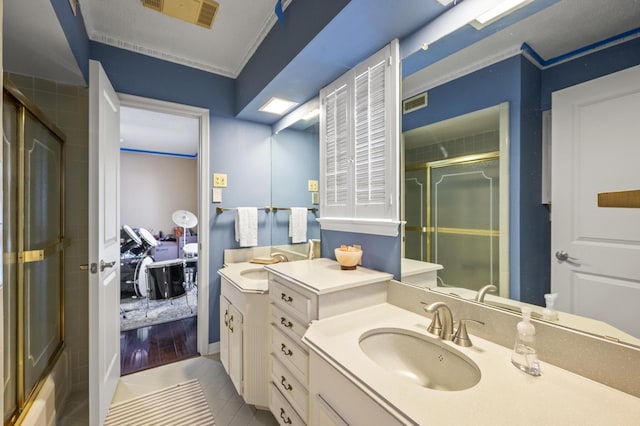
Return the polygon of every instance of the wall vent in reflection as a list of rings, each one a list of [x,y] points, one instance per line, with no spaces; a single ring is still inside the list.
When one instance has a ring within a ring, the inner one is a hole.
[[[404,114],[426,107],[428,104],[428,91],[410,98],[403,101],[403,112]]]

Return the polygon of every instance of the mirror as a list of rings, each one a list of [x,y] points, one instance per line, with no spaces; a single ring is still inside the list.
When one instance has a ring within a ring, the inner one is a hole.
[[[405,99],[428,91],[428,107],[402,115],[405,144],[405,164],[436,162],[480,152],[459,152],[455,143],[450,149],[450,141],[461,138],[460,145],[464,146],[470,134],[459,134],[467,125],[461,119],[482,115],[490,107],[509,100],[509,137],[512,151],[517,148],[521,161],[511,169],[520,172],[516,175],[507,175],[512,185],[518,185],[510,204],[520,211],[511,214],[511,220],[527,238],[510,238],[509,262],[495,264],[495,248],[489,246],[493,228],[482,225],[483,235],[467,238],[481,240],[485,247],[483,267],[465,251],[473,247],[475,242],[462,243],[456,248],[449,248],[450,240],[462,239],[461,234],[441,233],[439,242],[448,252],[464,253],[464,262],[443,255],[436,261],[426,255],[434,249],[435,236],[426,237],[427,228],[435,226],[427,222],[428,211],[437,208],[428,202],[426,188],[435,181],[447,184],[442,174],[429,176],[424,168],[417,170],[407,169],[405,179],[412,179],[413,188],[407,182],[403,196],[407,224],[403,263],[403,281],[412,285],[417,285],[405,272],[416,265],[405,264],[406,258],[422,259],[443,265],[443,269],[437,271],[437,281],[430,288],[474,300],[482,284],[496,284],[500,294],[487,294],[483,302],[496,307],[518,311],[523,304],[533,306],[535,317],[542,318],[545,293],[550,293],[550,226],[548,222],[548,207],[541,202],[543,112],[551,109],[551,92],[611,72],[633,66],[638,62],[615,59],[630,56],[639,44],[620,35],[627,31],[637,34],[638,10],[608,15],[601,7],[596,9],[601,23],[597,28],[577,25],[574,16],[585,16],[596,12],[594,5],[572,3],[570,14],[564,1],[545,10],[440,60],[429,60],[426,67],[404,78]],[[613,337],[623,343],[640,346],[639,338],[598,320],[560,312],[560,320],[553,323],[601,336]],[[456,225],[442,224],[444,228],[467,228],[458,214],[448,214],[446,208],[456,208],[455,199],[445,199],[444,217]],[[467,182],[487,197],[491,192],[488,182],[491,173],[484,171],[482,180]],[[501,266],[511,269],[518,279],[507,284],[501,278],[495,281],[495,271],[503,270]],[[495,132],[495,118],[485,117],[486,122],[471,132],[478,134]],[[415,215],[409,210],[420,187],[422,209]],[[438,47],[436,42],[428,51],[416,53],[404,59],[416,64],[413,55],[437,55]],[[538,58],[542,65],[531,58],[531,48],[523,43],[530,45],[547,60]],[[430,152],[431,160],[416,159],[420,148]],[[572,46],[562,34],[568,27],[575,36]],[[451,168],[451,176],[469,171],[481,176],[477,169],[461,170]],[[487,153],[496,149],[489,144],[486,148],[480,140],[475,146]],[[579,58],[580,66],[564,67],[565,61]],[[516,48],[509,51],[502,42],[506,39]],[[415,138],[420,133],[425,146],[418,146]],[[464,196],[473,197],[479,196],[468,189]],[[561,80],[556,87],[548,81],[552,79]],[[488,205],[483,201],[476,204],[486,210]],[[455,270],[467,270],[467,276]],[[454,134],[444,134],[448,127]],[[614,59],[609,52],[616,50]],[[462,286],[458,280],[470,284]]]
[[[289,248],[295,250],[310,240],[318,240],[320,236],[320,227],[316,219],[319,215],[319,201],[317,189],[317,185],[319,178],[319,116],[315,114],[295,114],[296,110],[275,125],[271,140],[271,156],[272,184],[271,205],[275,208],[271,213],[271,246],[290,246]],[[299,243],[290,236],[289,227],[289,221],[292,207],[304,207],[308,208],[306,226],[306,239]],[[315,181],[316,188],[312,187]]]

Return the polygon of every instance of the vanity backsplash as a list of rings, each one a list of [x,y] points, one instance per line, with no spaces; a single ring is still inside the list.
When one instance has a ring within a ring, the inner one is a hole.
[[[540,360],[588,378],[595,381],[640,398],[640,383],[637,379],[640,375],[640,349],[583,333],[556,326],[546,322],[533,320],[537,334],[537,349]],[[431,303],[442,300],[451,308],[455,321],[462,319],[471,319],[484,322],[485,326],[468,322],[468,333],[508,348],[513,348],[516,325],[521,319],[520,315],[447,295],[412,286],[396,281],[390,281],[388,289],[388,302],[421,315],[426,315],[420,302]]]

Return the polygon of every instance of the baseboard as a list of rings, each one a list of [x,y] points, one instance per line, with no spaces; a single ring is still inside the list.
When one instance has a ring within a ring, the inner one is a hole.
[[[212,354],[219,353],[220,351],[220,342],[218,341],[219,342],[210,343],[208,347],[208,354]]]

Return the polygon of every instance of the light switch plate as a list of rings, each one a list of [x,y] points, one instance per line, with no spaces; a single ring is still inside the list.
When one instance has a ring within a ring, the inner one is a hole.
[[[317,192],[318,190],[318,181],[316,180],[308,180],[308,191],[311,192]]]
[[[212,188],[212,202],[215,203],[221,203],[222,201],[222,190],[219,188]]]
[[[227,187],[227,174],[215,173],[213,175],[213,186],[219,188],[223,187]]]
[[[312,204],[316,204],[315,205],[319,204],[319,192],[312,192],[311,195],[311,200]]]

